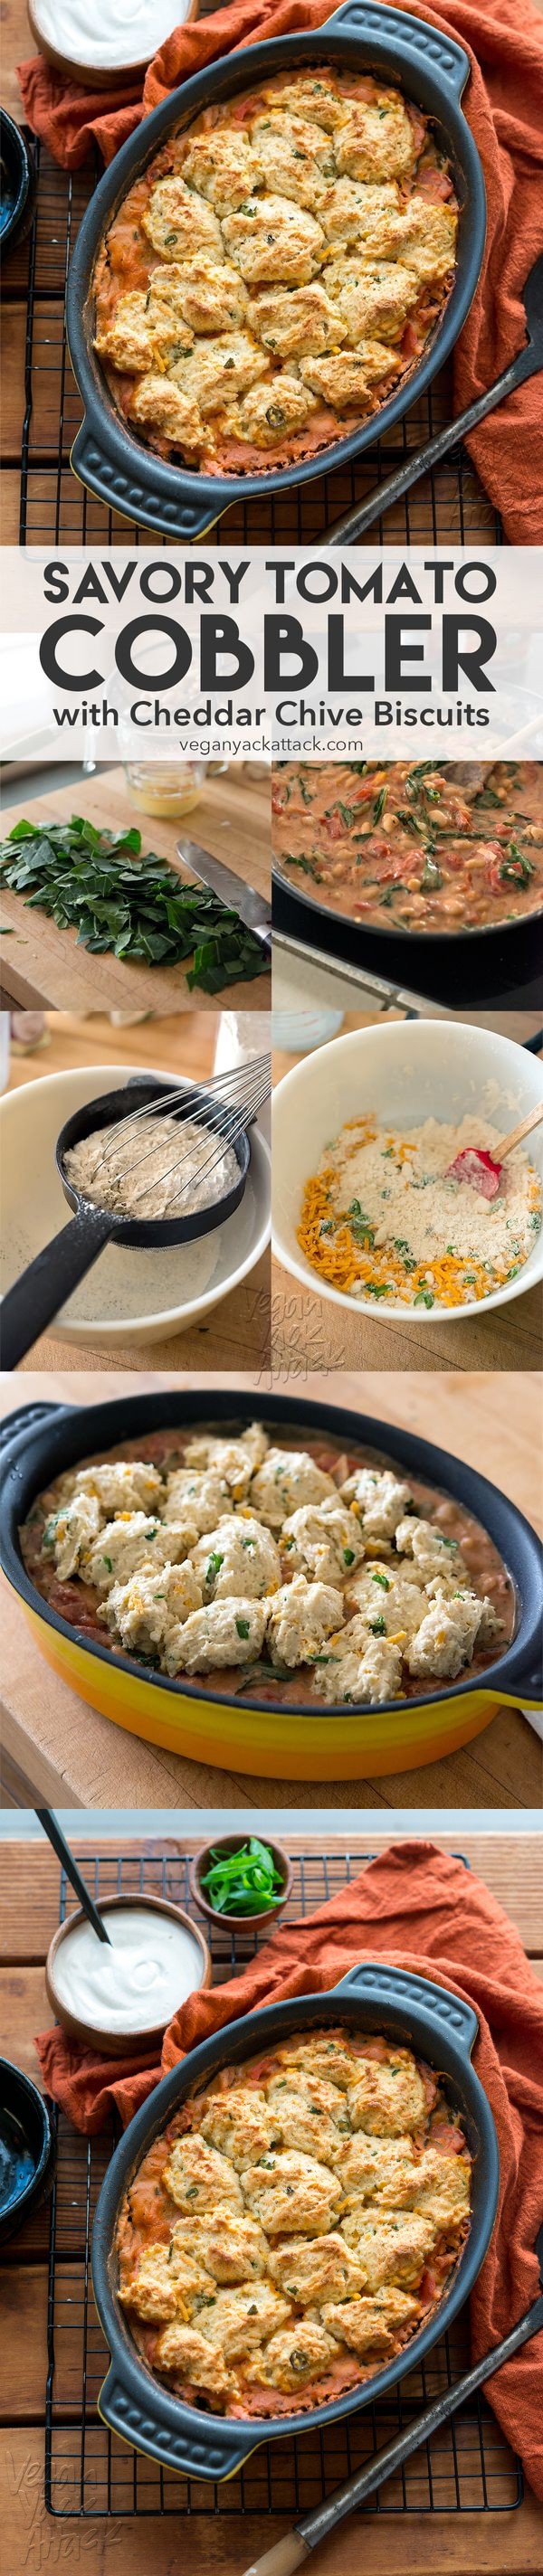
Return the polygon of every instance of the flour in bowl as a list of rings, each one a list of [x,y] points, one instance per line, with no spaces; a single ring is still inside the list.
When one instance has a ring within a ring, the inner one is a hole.
[[[150,1114],[139,1119],[128,1135],[125,1125],[101,1127],[67,1150],[64,1159],[66,1175],[85,1199],[137,1222],[187,1216],[216,1203],[235,1187],[241,1175],[235,1152],[229,1147],[220,1155],[218,1138],[207,1128],[194,1121]]]
[[[482,1145],[500,1158],[500,1132],[477,1112],[455,1126],[431,1119],[405,1133],[380,1127],[371,1115],[350,1121],[323,1152],[317,1174],[306,1182],[298,1240],[310,1264],[325,1280],[356,1298],[430,1308],[475,1304],[515,1278],[527,1260],[542,1221],[542,1191],[538,1174],[519,1147],[504,1162],[498,1195],[490,1201],[448,1173],[448,1167],[465,1146]]]

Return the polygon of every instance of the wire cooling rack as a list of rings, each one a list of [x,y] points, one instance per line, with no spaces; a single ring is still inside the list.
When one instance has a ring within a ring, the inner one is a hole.
[[[35,147],[37,186],[35,214],[28,249],[28,313],[26,343],[25,419],[23,428],[19,541],[22,545],[119,543],[132,545],[141,541],[141,532],[84,491],[70,470],[70,453],[82,414],[68,355],[65,326],[66,281],[79,226],[94,185],[88,168],[67,177],[38,143]],[[221,543],[226,536],[232,544],[289,543],[303,546],[322,537],[355,501],[362,498],[451,417],[451,376],[446,369],[394,430],[379,439],[365,460],[298,489],[234,504],[220,521]],[[501,542],[501,522],[481,487],[466,452],[459,443],[436,471],[427,476],[370,531],[365,543],[456,545]],[[206,532],[206,547],[217,537]]]
[[[234,2515],[296,2515],[308,2511],[420,2413],[444,2386],[454,2384],[470,2361],[467,2311],[395,2391],[342,2424],[261,2445],[241,2473],[223,2484],[175,2477],[121,2442],[101,2424],[96,2406],[109,2359],[93,2303],[89,2247],[98,2193],[117,2138],[113,2127],[89,2142],[80,2137],[60,2114],[56,2178],[51,2200],[45,2479],[46,2506],[59,2518],[149,2515],[228,2518]],[[367,2515],[443,2515],[510,2512],[523,2502],[522,2471],[483,2397],[476,2396],[361,2509]],[[159,1851],[151,1845],[143,1856],[83,1853],[80,1863],[96,1900],[119,1891],[163,1894],[191,1910],[187,1854],[168,1844]],[[294,1886],[287,1914],[291,1920],[308,1914],[347,1884],[371,1858],[370,1854],[294,1855]],[[233,1937],[219,1924],[209,1927],[214,1984],[242,1969],[262,1941],[240,1928]],[[61,1892],[61,1920],[75,1902],[63,1880]]]

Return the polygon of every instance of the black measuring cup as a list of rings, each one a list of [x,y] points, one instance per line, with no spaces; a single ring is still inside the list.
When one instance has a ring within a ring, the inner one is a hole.
[[[225,1110],[201,1086],[179,1087],[179,1103],[175,1097],[175,1114],[181,1124],[197,1115],[199,1124],[225,1148],[229,1141],[238,1165],[239,1179],[211,1205],[189,1214],[157,1219],[122,1218],[85,1198],[66,1175],[65,1153],[100,1127],[113,1127],[138,1111],[154,1110],[155,1117],[171,1113],[174,1084],[164,1100],[163,1084],[151,1077],[133,1077],[123,1087],[92,1099],[66,1121],[58,1136],[55,1159],[65,1195],[74,1217],[34,1258],[3,1298],[0,1319],[1,1363],[6,1371],[14,1368],[61,1308],[108,1241],[150,1250],[181,1246],[213,1230],[236,1210],[243,1196],[250,1162],[250,1140],[246,1127],[230,1140],[222,1134],[221,1121]]]

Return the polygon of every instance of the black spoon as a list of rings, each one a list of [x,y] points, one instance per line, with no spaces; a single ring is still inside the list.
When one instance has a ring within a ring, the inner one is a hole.
[[[543,2225],[535,2239],[542,2286],[540,2294],[507,2336],[452,2386],[447,2386],[413,2423],[377,2453],[368,2466],[356,2473],[245,2571],[245,2576],[295,2576],[295,2572],[348,2514],[372,2493],[439,2429],[480,2386],[543,2327]]]
[[[1,1366],[11,1371],[56,1315],[109,1240],[150,1251],[185,1244],[216,1228],[234,1212],[243,1197],[250,1159],[250,1145],[247,1128],[252,1122],[252,1110],[248,1103],[246,1125],[225,1129],[224,1116],[210,1092],[197,1085],[180,1088],[179,1120],[197,1118],[220,1148],[222,1138],[231,1143],[238,1170],[238,1180],[216,1200],[188,1215],[146,1220],[120,1216],[86,1198],[67,1177],[64,1158],[68,1150],[101,1126],[113,1127],[126,1121],[127,1107],[131,1115],[155,1109],[156,1115],[168,1114],[161,1083],[153,1076],[134,1077],[125,1085],[88,1102],[68,1119],[58,1136],[55,1159],[64,1194],[75,1215],[48,1244],[43,1247],[4,1296],[0,1314]],[[170,1108],[175,1095],[173,1084],[166,1101]],[[172,1184],[172,1207],[176,1200]]]
[[[345,546],[364,533],[428,470],[439,463],[449,450],[523,382],[543,368],[543,252],[532,267],[522,292],[528,331],[528,340],[493,386],[419,449],[408,456],[400,467],[335,524],[324,542],[333,547]]]
[[[56,1817],[51,1811],[35,1809],[38,1819],[64,1869],[82,1908],[99,1940],[107,1945],[112,1946],[102,1918],[92,1898]]]

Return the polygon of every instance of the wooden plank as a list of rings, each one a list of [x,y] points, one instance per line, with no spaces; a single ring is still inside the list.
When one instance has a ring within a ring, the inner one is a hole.
[[[41,2422],[44,2416],[47,2339],[47,2272],[45,2263],[28,2265],[13,2262],[0,2270],[0,2425]]]
[[[516,1925],[535,1972],[541,1973],[543,1945],[543,1834],[474,1833],[468,1819],[453,1833],[441,1830],[431,1836],[441,1851],[459,1851]],[[23,1833],[3,1843],[0,1897],[0,1962],[3,1968],[36,1966],[44,1959],[59,1918],[60,1866],[45,1839],[26,1839]],[[201,1838],[184,1815],[177,1830],[144,1837],[125,1835],[120,1818],[117,1830],[97,1837],[82,1830],[70,1838],[85,1873],[98,1856],[107,1883],[108,1866],[114,1881],[118,1850],[123,1854],[123,1884],[129,1884],[129,1861],[133,1859],[135,1880],[142,1850],[148,1863],[195,1852]],[[352,1873],[357,1860],[366,1867],[368,1846],[376,1855],[390,1847],[390,1833],[372,1828],[365,1837],[359,1831],[335,1831],[326,1835],[326,1851],[341,1857],[348,1852]],[[321,1856],[324,1831],[295,1833],[286,1825],[282,1834],[287,1848],[294,1856]]]
[[[45,2415],[47,2335],[47,2264],[18,2264],[13,2261],[0,2275],[0,2424],[8,2425],[43,2423]],[[81,2393],[83,2358],[83,2339],[81,2329],[84,2294],[83,2258],[64,2253],[56,2265],[55,2352],[53,2407],[55,2423],[79,2423],[81,2419]],[[92,2355],[93,2379],[106,2374],[108,2359],[107,2345],[93,2316],[92,2331]]]
[[[44,1967],[25,1967],[2,1968],[0,1975],[2,2050],[6,2057],[31,2078],[41,2092],[44,2088],[34,2045],[35,2034],[51,2023],[51,2013],[46,1994]]]
[[[206,779],[199,804],[185,819],[175,823],[142,816],[131,802],[123,770],[102,765],[92,778],[84,778],[78,790],[73,786],[42,793],[34,805],[36,819],[65,820],[83,802],[85,814],[98,826],[115,830],[136,822],[141,827],[143,847],[166,857],[185,883],[190,875],[176,856],[176,841],[186,831],[268,899],[270,894],[269,793],[267,779],[244,768]],[[95,958],[77,945],[76,930],[61,930],[44,914],[26,905],[21,897],[4,888],[2,919],[9,932],[1,952],[5,995],[23,1007],[34,1006],[83,1012],[94,1008],[170,1012],[194,1008],[183,965],[166,968],[123,962],[109,954]],[[263,975],[249,983],[239,982],[224,988],[227,1009],[268,1011],[271,1003],[271,976]],[[28,792],[2,811],[2,835],[28,813]],[[197,1008],[217,1009],[216,997],[197,996]],[[169,748],[165,737],[164,758],[179,756],[179,744]]]
[[[464,1368],[510,1371],[539,1368],[542,1355],[543,1299],[539,1283],[501,1309],[475,1312],[455,1324],[442,1317],[423,1326],[418,1321],[388,1320],[380,1308],[379,1318],[337,1307],[299,1283],[275,1258],[272,1267],[272,1352],[275,1373],[320,1365],[365,1369],[418,1370],[430,1374],[444,1368],[461,1373]]]
[[[2,453],[7,464],[17,463],[20,456],[25,403],[24,364],[26,321],[26,311],[24,303],[3,300],[0,316],[0,363],[2,379]]]
[[[18,545],[20,521],[20,474],[18,470],[4,467],[0,474],[0,545]]]
[[[96,1012],[84,1019],[75,1012],[46,1012],[45,1031],[33,1046],[13,1039],[7,1088],[9,1093],[42,1076],[66,1072],[79,1065],[101,1068],[104,1064],[125,1063],[127,1076],[135,1067],[169,1073],[172,1077],[189,1076],[196,1082],[212,1074],[221,1021],[220,1010],[208,1012],[197,1007],[186,1014],[176,1012],[113,1028],[109,1014]],[[264,1048],[268,1042],[269,1020],[263,1012],[261,1031],[255,1014],[255,1044]]]
[[[52,2520],[46,2516],[43,2498],[43,2437],[39,2430],[14,2427],[4,2439],[0,2492],[1,2523],[10,2575],[21,2576],[24,2569],[47,2567],[53,2574],[66,2566],[87,2571],[85,2576],[148,2576],[151,2564],[155,2576],[173,2576],[185,2530],[184,2521],[143,2516],[112,2520]],[[436,2549],[443,2576],[471,2576],[475,2549],[478,2576],[542,2576],[543,2515],[530,2491],[518,2512],[461,2517],[394,2516],[394,2522],[378,2516],[342,2525],[320,2554],[318,2576],[355,2576],[363,2565],[365,2576],[397,2576],[436,2576]],[[220,2516],[193,2516],[190,2526],[190,2576],[237,2576],[290,2527],[285,2517],[240,2517],[230,2510]]]
[[[35,42],[30,29],[25,0],[3,0],[2,15],[2,103],[18,124],[23,122],[22,100],[16,73],[17,63],[35,52]]]
[[[35,298],[33,337],[32,404],[28,432],[29,461],[32,472],[39,465],[58,461],[59,429],[59,396],[65,339],[63,280],[61,275],[58,281],[59,291],[56,296],[50,293],[51,277],[46,301]],[[21,432],[26,400],[25,377],[27,314],[27,294],[22,279],[17,296],[12,275],[8,272],[9,297],[4,299],[0,338],[3,384],[1,451],[3,471],[20,466]],[[82,417],[82,405],[69,372],[65,398],[65,445],[73,438]],[[17,255],[17,268],[28,261],[28,244],[24,243]]]
[[[20,2231],[16,2238],[6,2244],[2,2250],[1,2281],[5,2269],[16,2267],[24,2268],[28,2264],[48,2265],[50,2220],[49,2203],[47,2199]],[[77,2240],[70,2249],[74,2253],[81,2254],[80,2227]]]

